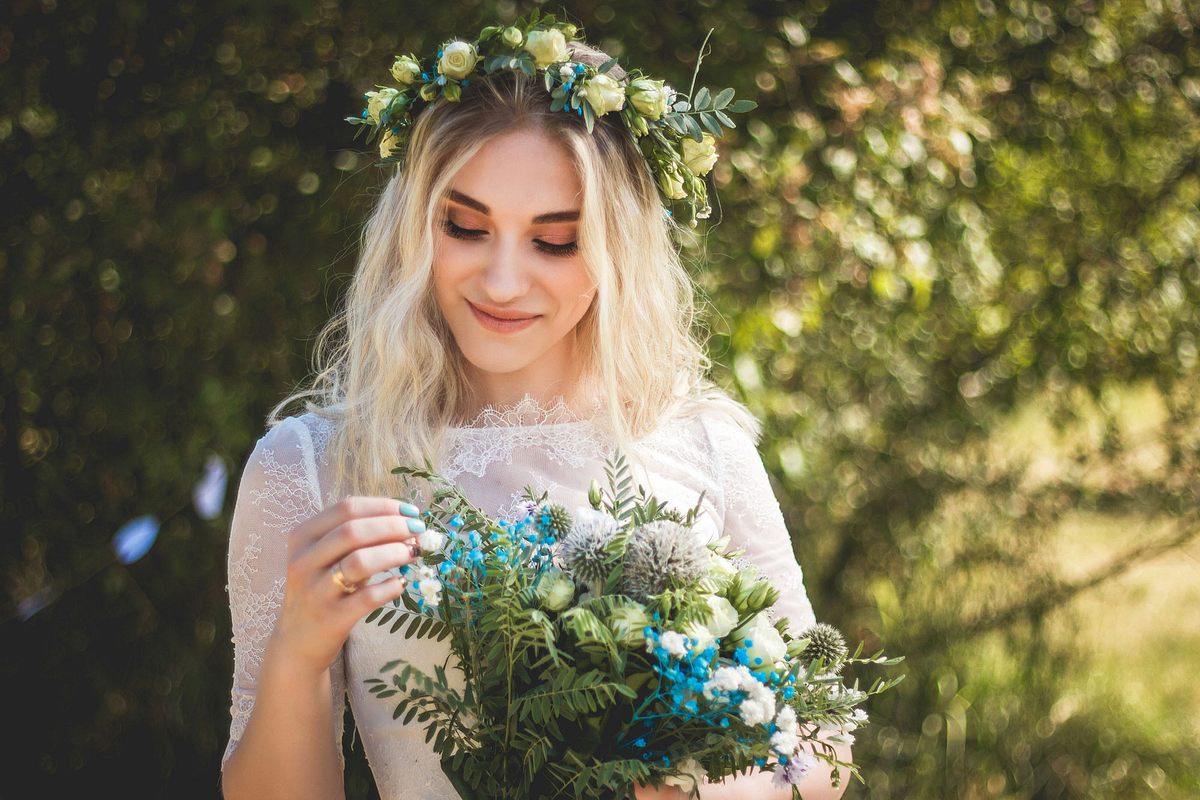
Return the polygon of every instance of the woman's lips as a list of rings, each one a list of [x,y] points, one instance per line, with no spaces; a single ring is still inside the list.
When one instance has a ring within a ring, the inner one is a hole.
[[[502,319],[489,315],[468,301],[474,315],[483,327],[496,332],[515,332],[528,327],[535,322],[538,316],[523,319],[509,320]]]

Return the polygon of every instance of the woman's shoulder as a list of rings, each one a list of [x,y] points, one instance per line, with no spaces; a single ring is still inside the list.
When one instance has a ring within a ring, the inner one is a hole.
[[[710,384],[704,388],[681,398],[667,415],[667,427],[677,432],[685,431],[712,448],[729,439],[748,440],[753,445],[757,445],[762,429],[761,423],[746,406],[728,395],[723,389]]]
[[[268,419],[266,431],[259,440],[259,446],[273,450],[282,447],[292,447],[307,455],[311,454],[317,461],[322,460],[328,440],[337,423],[337,415],[324,408],[312,408],[285,416]]]

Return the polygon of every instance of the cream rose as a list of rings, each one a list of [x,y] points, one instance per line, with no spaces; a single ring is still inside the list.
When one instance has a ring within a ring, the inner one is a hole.
[[[379,147],[379,151],[382,158],[387,158],[392,155],[395,150],[399,149],[399,138],[389,129],[384,134],[380,141]]]
[[[397,89],[388,87],[377,91],[365,92],[368,101],[367,106],[368,116],[371,121],[377,125],[381,123],[381,118],[383,113],[399,93]]]
[[[587,100],[598,117],[608,112],[620,110],[625,104],[625,94],[623,89],[617,81],[606,74],[602,74],[585,81],[577,93]]]
[[[668,106],[668,97],[664,82],[644,78],[640,78],[630,83],[627,89],[629,100],[635,109],[645,116],[652,120],[658,120],[666,113]]]
[[[696,175],[703,175],[710,171],[718,158],[715,145],[716,141],[715,137],[709,133],[702,133],[702,141],[698,142],[687,136],[682,141],[682,157],[686,166]]]
[[[538,67],[545,67],[554,63],[567,60],[569,56],[564,34],[558,28],[548,30],[537,30],[529,32],[526,37],[525,49],[532,54]]]
[[[440,72],[447,77],[460,80],[469,76],[474,68],[478,58],[474,45],[468,42],[460,41],[452,41],[443,46],[439,66]]]
[[[421,74],[421,69],[420,65],[416,60],[409,56],[398,56],[395,61],[391,69],[391,73],[394,79],[402,86],[407,86],[414,82]]]

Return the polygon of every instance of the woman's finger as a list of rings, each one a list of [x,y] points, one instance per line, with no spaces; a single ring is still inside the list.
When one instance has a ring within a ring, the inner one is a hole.
[[[414,541],[407,542],[391,542],[370,547],[360,548],[351,552],[332,566],[332,570],[341,569],[343,579],[349,584],[361,586],[378,573],[410,563],[419,555],[419,549]]]
[[[402,511],[411,510],[416,506],[385,497],[352,495],[344,498],[293,528],[288,537],[289,551],[298,553],[306,549],[335,527],[359,518],[388,517],[398,519],[411,518]]]
[[[302,569],[321,570],[345,559],[356,550],[392,543],[409,542],[426,529],[424,523],[404,516],[394,515],[352,519],[329,530],[326,535],[315,542],[305,551],[295,556],[294,565]]]

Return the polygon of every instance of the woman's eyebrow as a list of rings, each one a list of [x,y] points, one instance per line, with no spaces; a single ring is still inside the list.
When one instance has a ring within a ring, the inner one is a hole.
[[[533,224],[539,224],[568,221],[575,221],[579,219],[580,214],[579,210],[550,212],[533,217]],[[481,202],[456,190],[450,190],[448,194],[449,199],[469,207],[486,215],[490,215],[490,208]]]

